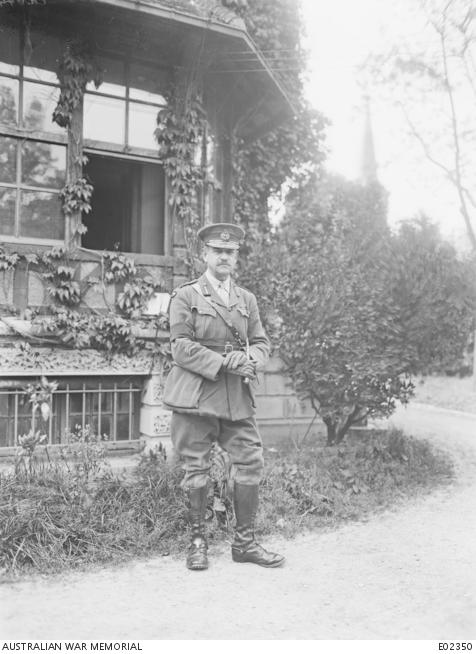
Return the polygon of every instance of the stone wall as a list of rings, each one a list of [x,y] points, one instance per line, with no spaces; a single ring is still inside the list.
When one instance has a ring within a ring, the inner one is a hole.
[[[257,392],[257,417],[263,439],[270,440],[277,438],[302,436],[306,431],[314,416],[314,411],[309,401],[302,401],[298,399],[294,391],[291,380],[283,373],[283,362],[277,357],[271,357]],[[314,432],[323,429],[320,421],[316,420],[313,427]]]

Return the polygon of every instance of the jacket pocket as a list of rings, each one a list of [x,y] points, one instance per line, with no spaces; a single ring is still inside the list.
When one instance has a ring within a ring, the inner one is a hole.
[[[237,309],[240,314],[245,318],[249,318],[250,313],[246,306],[237,306]]]
[[[216,326],[217,312],[212,306],[205,304],[198,304],[191,307],[193,317],[195,338],[200,339],[216,337]]]
[[[191,308],[192,311],[196,311],[198,315],[211,316],[215,317],[217,316],[217,312],[216,311],[212,306],[208,305],[203,305],[199,304],[201,305],[192,305]]]
[[[204,380],[202,376],[174,364],[167,377],[165,382],[163,403],[170,408],[178,410],[196,410],[198,407]]]

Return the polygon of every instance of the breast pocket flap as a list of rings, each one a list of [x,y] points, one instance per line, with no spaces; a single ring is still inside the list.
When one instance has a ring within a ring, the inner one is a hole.
[[[215,317],[217,316],[217,312],[216,311],[213,307],[205,305],[194,305],[196,306],[192,306],[192,311],[195,310],[198,314],[202,315],[206,315]]]
[[[247,318],[249,318],[250,313],[249,312],[247,308],[243,306],[238,306],[237,309],[241,315]]]

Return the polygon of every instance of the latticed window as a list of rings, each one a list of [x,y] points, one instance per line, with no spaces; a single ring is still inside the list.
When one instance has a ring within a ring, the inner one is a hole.
[[[115,379],[95,383],[90,381],[72,380],[61,383],[53,395],[50,419],[45,423],[37,413],[35,431],[39,429],[47,434],[49,444],[59,444],[65,442],[65,435],[70,431],[74,432],[81,428],[89,427],[94,434],[104,436],[110,442],[121,442],[137,440],[139,436],[139,419],[141,384],[135,381]],[[31,406],[23,389],[0,388],[0,447],[10,447],[18,444],[18,437],[29,432],[31,428]]]
[[[57,38],[32,30],[27,43],[22,32],[4,26],[0,32],[0,235],[6,240],[25,240],[31,242],[38,240],[59,241],[64,240],[64,219],[61,212],[60,189],[64,186],[66,175],[66,131],[52,121],[51,116],[59,96],[58,81],[54,72],[61,49],[61,42]]]

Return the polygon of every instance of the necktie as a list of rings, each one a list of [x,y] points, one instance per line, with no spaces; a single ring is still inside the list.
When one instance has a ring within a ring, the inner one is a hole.
[[[224,284],[220,282],[217,287],[217,292],[220,297],[223,301],[226,306],[228,306],[228,292]]]

